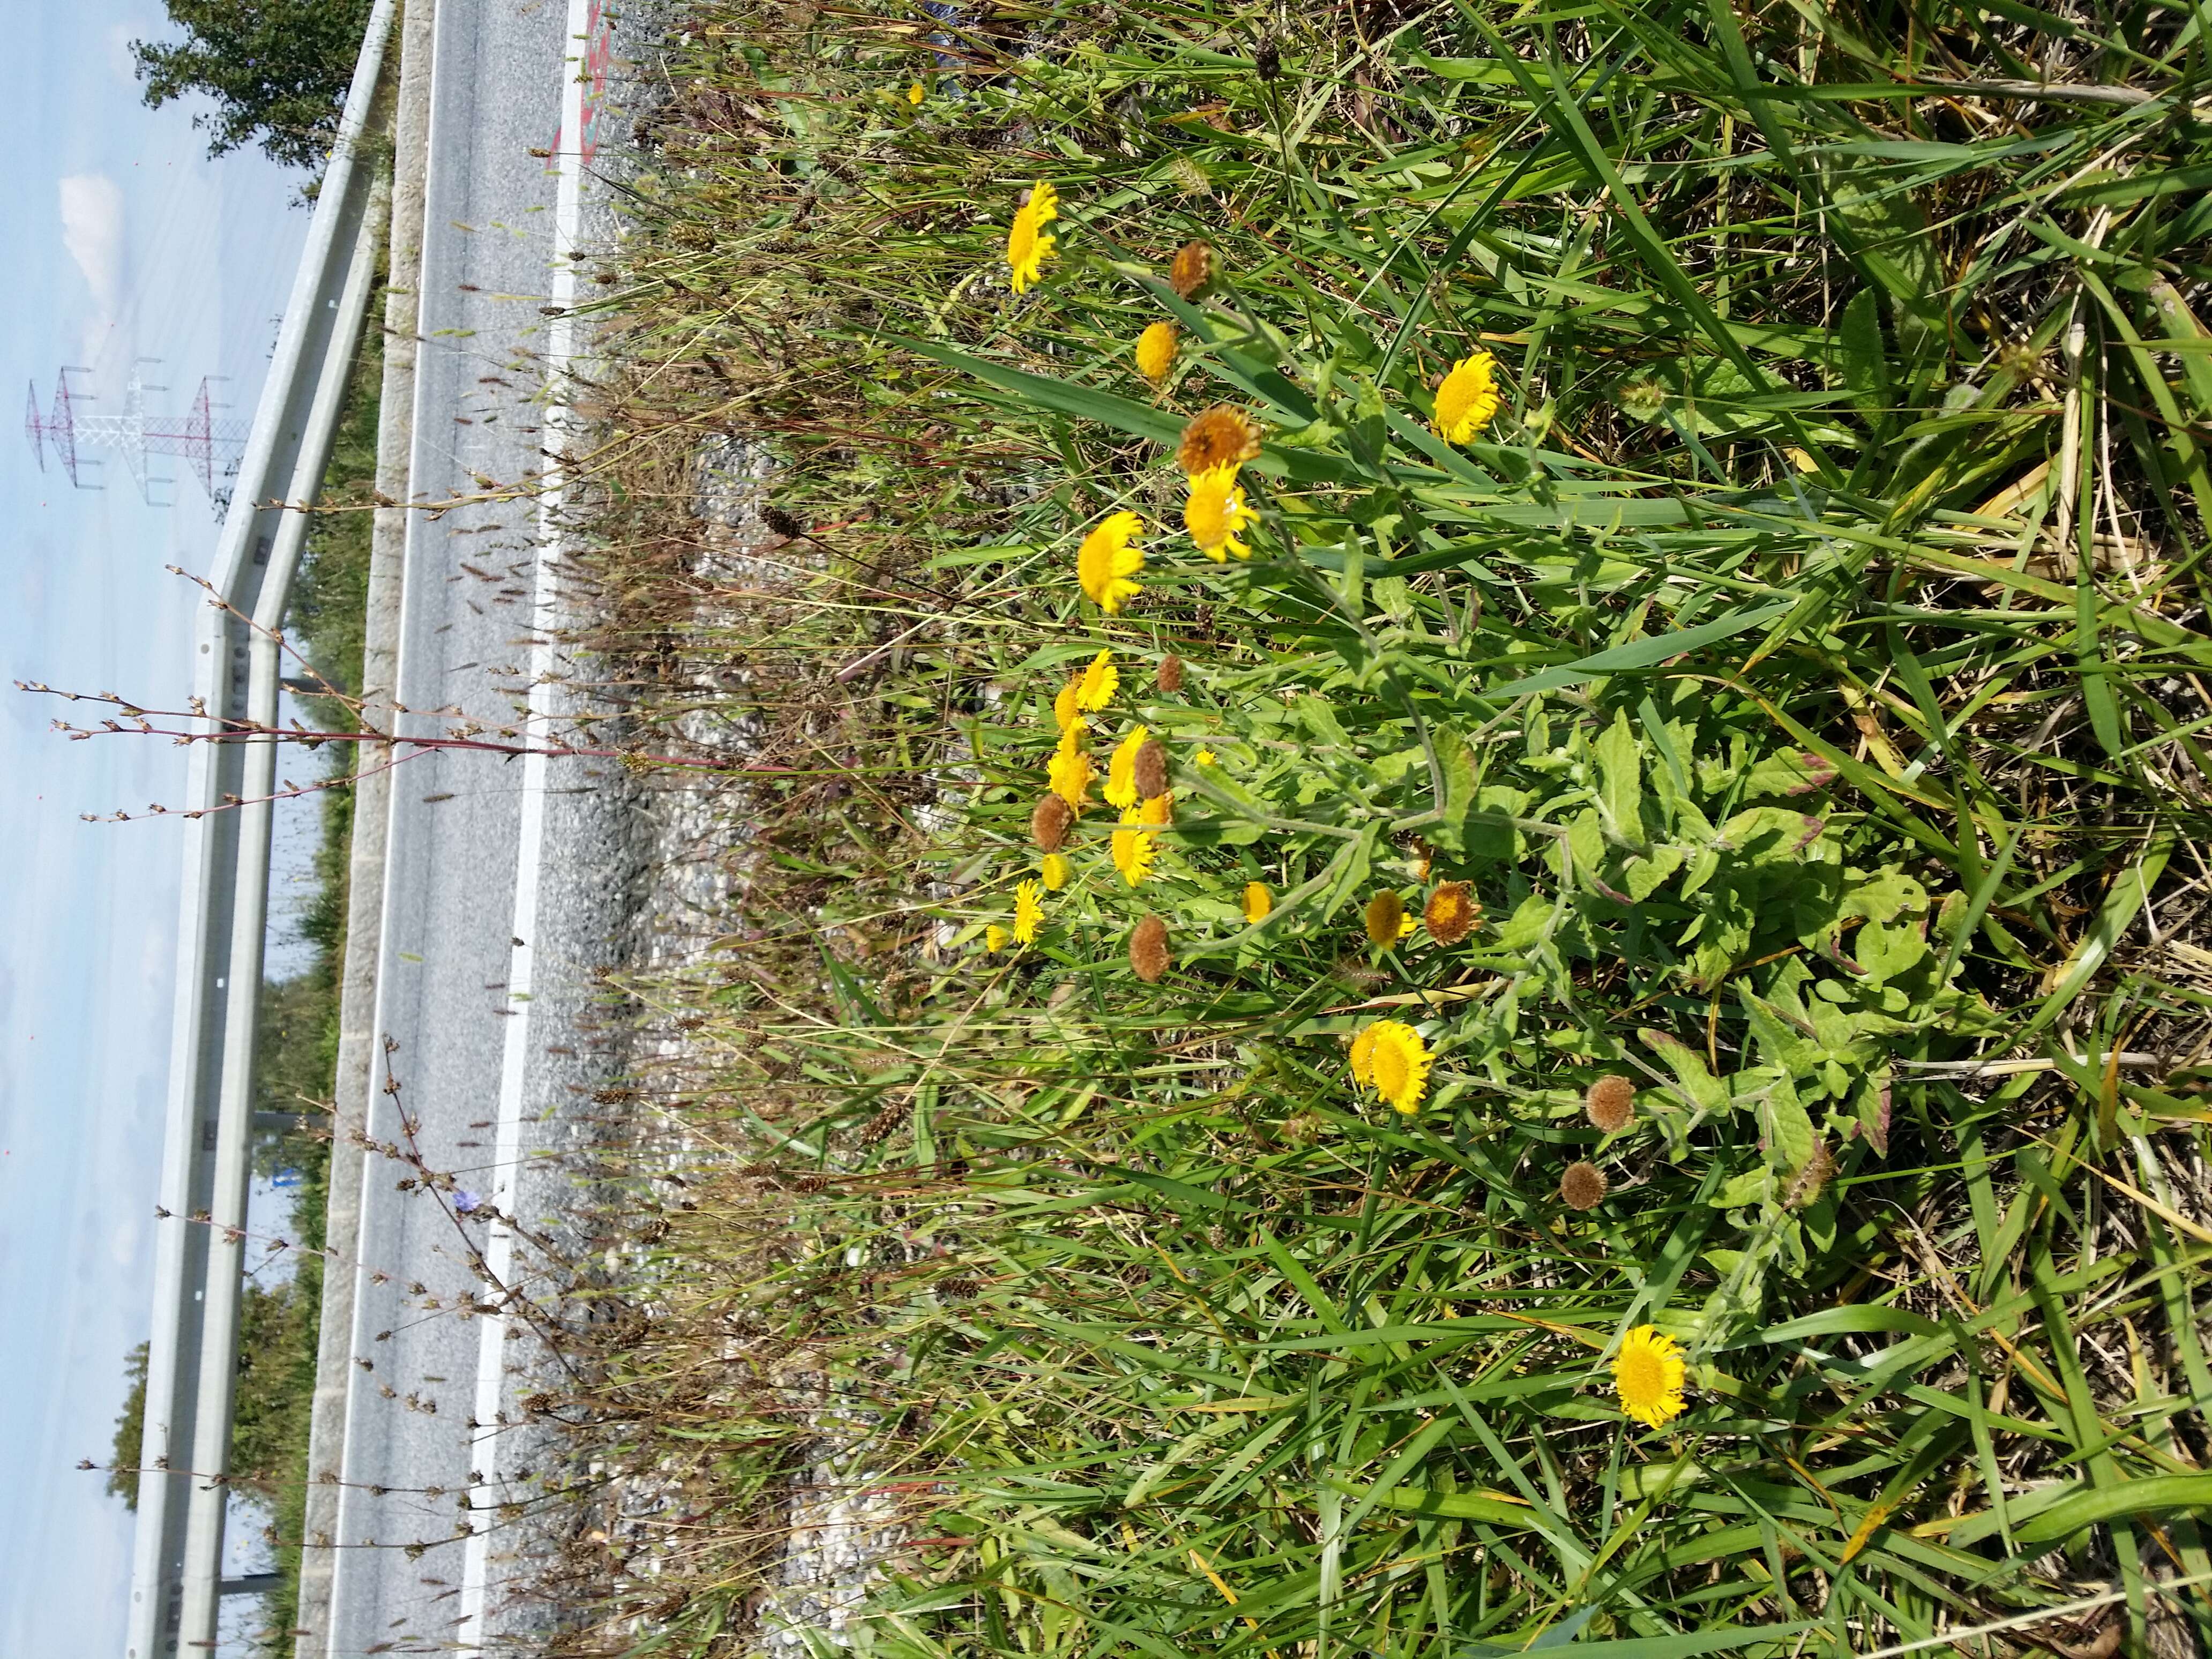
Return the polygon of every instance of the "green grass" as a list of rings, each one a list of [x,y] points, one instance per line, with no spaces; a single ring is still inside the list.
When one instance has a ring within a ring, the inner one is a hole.
[[[652,1328],[618,1343],[587,1396],[615,1444],[685,1480],[690,1511],[652,1584],[647,1651],[724,1653],[761,1570],[761,1505],[813,1434],[778,1381],[801,1358],[876,1413],[866,1465],[900,1486],[915,1530],[860,1629],[878,1654],[1454,1653],[1568,1641],[1632,1654],[1860,1652],[2010,1622],[2109,1584],[2136,1646],[2160,1620],[2206,1628],[2204,1291],[2203,842],[2207,255],[2203,46],[2183,9],[1620,6],[1338,8],[1274,38],[1280,77],[1255,70],[1275,15],[1192,5],[1003,9],[962,33],[897,8],[696,7],[607,301],[623,369],[605,396],[599,647],[636,668],[629,712],[702,745],[702,708],[755,720],[747,899],[713,969],[643,994],[698,1033],[691,1062],[653,1079],[700,1134],[758,1158],[706,1165],[663,1242]],[[1117,874],[1095,793],[1034,945],[989,951],[1025,878],[1062,683],[1103,649],[1121,676],[1089,740],[1098,764],[1140,724],[1168,750],[1175,817],[1141,885]],[[703,608],[684,463],[702,432],[729,428],[769,447],[784,550]],[[1203,558],[1182,532],[1182,425],[1219,401],[1261,422],[1249,561]],[[1639,1325],[1680,1340],[1689,1409],[1657,1431],[1623,1419],[1607,1360]],[[1109,617],[1077,592],[1076,544],[1115,510],[1147,521],[1142,594]],[[1382,1018],[1417,1027],[1435,1067],[1410,1115],[1354,1085],[1346,1045]],[[1470,883],[1486,920],[1466,945],[1366,937],[1362,912],[1387,892],[1415,914],[1444,880]],[[1495,353],[1504,404],[1479,440],[1446,445],[1427,426],[1437,380],[1479,348]],[[1005,290],[1006,223],[1036,179],[1059,189],[1058,255],[1030,295]],[[1164,317],[1183,333],[1174,378],[1155,396],[1129,363],[1138,330]],[[1636,1121],[1601,1135],[1580,1103],[1606,1074],[1636,1084]],[[1215,250],[1212,289],[1179,297],[1163,279],[1189,239]],[[1127,947],[1144,917],[1165,925],[1173,967],[1142,983]],[[1612,1188],[1587,1213],[1560,1203],[1564,1168],[1589,1158]],[[2099,100],[1941,83],[2043,80],[2135,89]],[[697,1354],[743,1343],[710,1385]]]

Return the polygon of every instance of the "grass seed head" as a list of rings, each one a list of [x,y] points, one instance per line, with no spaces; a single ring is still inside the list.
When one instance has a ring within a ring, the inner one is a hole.
[[[1577,1211],[1589,1211],[1601,1202],[1607,1195],[1608,1184],[1603,1173],[1594,1164],[1587,1161],[1578,1161],[1569,1165],[1562,1176],[1559,1190],[1560,1197],[1566,1205]]]
[[[1611,1073],[1596,1080],[1590,1086],[1585,1097],[1585,1111],[1589,1122],[1603,1133],[1613,1133],[1626,1127],[1636,1116],[1633,1102],[1636,1086],[1628,1077]]]
[[[1132,968],[1139,980],[1147,984],[1156,983],[1164,976],[1170,964],[1167,928],[1158,915],[1148,915],[1139,922],[1129,937],[1128,953]]]
[[[1132,775],[1139,799],[1148,800],[1166,795],[1168,789],[1168,765],[1164,746],[1156,738],[1147,738],[1136,750]]]
[[[1282,71],[1279,47],[1271,40],[1261,42],[1255,54],[1255,67],[1258,78],[1264,82],[1271,82],[1279,78]]]
[[[1175,255],[1169,273],[1169,283],[1178,296],[1187,301],[1194,297],[1208,284],[1213,274],[1214,255],[1211,246],[1200,239],[1187,242]],[[1203,173],[1200,173],[1198,188],[1191,191],[1194,194],[1209,187]],[[1190,188],[1186,179],[1184,187]]]
[[[1058,852],[1063,845],[1074,817],[1073,810],[1060,793],[1048,793],[1040,798],[1032,811],[1030,828],[1032,838],[1040,850],[1048,854]]]
[[[1461,944],[1471,934],[1480,920],[1480,908],[1474,897],[1469,884],[1464,882],[1448,882],[1437,888],[1425,906],[1424,921],[1431,936],[1441,945],[1450,946]]]

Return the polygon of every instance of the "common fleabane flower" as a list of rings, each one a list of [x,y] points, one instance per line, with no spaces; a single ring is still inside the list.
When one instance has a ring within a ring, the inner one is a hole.
[[[1118,669],[1113,665],[1110,649],[1101,649],[1083,672],[1078,682],[1075,700],[1077,709],[1085,712],[1095,712],[1103,708],[1111,700],[1118,687],[1120,677]]]
[[[1039,181],[1015,215],[1006,240],[1006,258],[1010,268],[1012,289],[1017,295],[1040,280],[1043,262],[1056,252],[1056,238],[1042,230],[1044,226],[1058,217],[1056,190],[1048,182]]]
[[[1116,747],[1109,759],[1107,781],[1101,791],[1109,804],[1126,810],[1136,806],[1139,798],[1135,780],[1137,754],[1147,738],[1146,727],[1139,725]]]
[[[1374,1089],[1382,1100],[1403,1115],[1414,1114],[1425,1095],[1431,1059],[1418,1030],[1401,1022],[1386,1019],[1373,1023],[1356,1038],[1352,1060],[1355,1079]]]
[[[1240,558],[1249,558],[1251,550],[1240,538],[1240,532],[1258,516],[1246,504],[1236,481],[1235,466],[1218,467],[1191,477],[1184,513],[1184,525],[1199,549],[1217,562],[1223,562],[1232,553]]]
[[[1142,826],[1142,809],[1133,805],[1123,811],[1120,826],[1111,833],[1110,849],[1113,863],[1129,887],[1137,888],[1150,872],[1158,851],[1153,830]]]
[[[1139,373],[1156,386],[1162,382],[1173,367],[1178,349],[1178,334],[1173,324],[1161,320],[1152,323],[1140,334],[1134,349],[1134,361]]]
[[[1674,1340],[1648,1324],[1632,1328],[1624,1337],[1612,1368],[1614,1388],[1624,1413],[1656,1429],[1663,1426],[1686,1408],[1683,1392],[1687,1370],[1680,1349]]]
[[[1024,880],[1017,886],[1013,938],[1017,943],[1025,945],[1035,941],[1044,915],[1038,882],[1032,880]]]
[[[1140,585],[1133,579],[1145,566],[1145,554],[1134,539],[1142,529],[1142,520],[1133,511],[1115,512],[1087,534],[1079,548],[1077,561],[1078,580],[1085,594],[1108,615],[1118,614],[1125,602],[1140,591]]]
[[[1471,441],[1488,427],[1500,406],[1494,380],[1495,358],[1485,349],[1459,361],[1445,376],[1435,393],[1433,430],[1450,444],[1462,444]]]

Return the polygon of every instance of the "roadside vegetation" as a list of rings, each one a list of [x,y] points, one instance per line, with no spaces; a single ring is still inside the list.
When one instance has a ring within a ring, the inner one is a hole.
[[[757,769],[729,799],[745,863],[725,945],[692,975],[632,988],[689,1049],[634,1082],[640,1119],[687,1135],[680,1201],[651,1200],[649,1291],[559,1416],[589,1418],[599,1451],[671,1501],[592,1540],[605,1596],[588,1651],[733,1654],[776,1609],[791,1522],[830,1483],[902,1528],[846,1637],[874,1655],[1474,1654],[1565,1643],[1638,1655],[2201,1651],[2208,1618],[2207,1251],[2206,537],[2212,153],[2197,22],[2180,7],[1826,5],[785,7],[726,1],[688,7],[606,300],[596,632],[648,743]],[[726,432],[765,457],[763,497],[735,532],[696,518],[695,456]]]

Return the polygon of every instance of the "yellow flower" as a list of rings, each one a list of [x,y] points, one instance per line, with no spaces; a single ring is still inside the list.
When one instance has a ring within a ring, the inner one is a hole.
[[[1613,1382],[1624,1413],[1656,1429],[1662,1426],[1686,1408],[1683,1395],[1686,1368],[1679,1345],[1650,1324],[1632,1328],[1625,1336],[1613,1365]]]
[[[1026,945],[1035,941],[1043,918],[1043,910],[1038,883],[1034,880],[1023,880],[1016,890],[1015,916],[1012,931],[1017,943]]]
[[[1273,907],[1272,894],[1264,884],[1255,881],[1247,884],[1243,894],[1243,914],[1247,925],[1256,925],[1271,913]]]
[[[1218,765],[1218,757],[1213,751],[1206,748],[1200,748],[1193,757],[1195,764],[1204,766]]]
[[[1142,520],[1134,512],[1121,511],[1110,515],[1086,535],[1079,550],[1077,562],[1079,580],[1083,591],[1109,615],[1118,613],[1127,599],[1140,592],[1139,584],[1131,579],[1145,566],[1145,554],[1133,539],[1142,528]]]
[[[1258,516],[1246,504],[1236,483],[1237,468],[1225,465],[1191,477],[1183,520],[1196,545],[1216,562],[1224,562],[1230,552],[1240,558],[1249,558],[1251,550],[1238,538],[1240,532]]]
[[[1079,681],[1072,678],[1055,696],[1053,707],[1056,728],[1063,737],[1072,729],[1088,730],[1088,724],[1079,711]]]
[[[1403,915],[1401,919],[1396,937],[1401,940],[1412,934],[1419,925],[1414,918],[1410,915]]]
[[[1419,1033],[1410,1026],[1393,1019],[1375,1022],[1362,1035],[1371,1038],[1366,1055],[1367,1081],[1384,1101],[1401,1114],[1411,1115],[1424,1097],[1431,1060]],[[1355,1042],[1355,1077],[1358,1071],[1358,1048]]]
[[[1349,1058],[1350,1067],[1356,1085],[1362,1088],[1373,1087],[1372,1057],[1378,1027],[1371,1024],[1355,1035],[1351,1046]]]
[[[1141,725],[1133,728],[1115,750],[1109,760],[1107,781],[1102,793],[1109,805],[1126,809],[1136,807],[1139,798],[1134,780],[1135,757],[1147,738],[1147,729]]]
[[[1048,787],[1068,803],[1069,807],[1079,810],[1085,805],[1085,796],[1093,775],[1091,757],[1078,746],[1084,727],[1079,725],[1065,732],[1048,764]]]
[[[1156,385],[1163,381],[1173,366],[1178,349],[1178,334],[1174,325],[1164,319],[1151,324],[1141,332],[1134,349],[1135,364],[1142,375]]]
[[[1112,665],[1110,650],[1102,649],[1085,668],[1079,679],[1075,702],[1079,711],[1093,712],[1102,709],[1110,702],[1119,686],[1119,671]]]
[[[1011,289],[1018,295],[1039,281],[1044,260],[1055,253],[1056,238],[1042,230],[1045,225],[1057,218],[1057,193],[1049,183],[1040,181],[1035,185],[1024,204],[1016,212],[1007,237],[1006,257],[1011,270]]]
[[[1149,873],[1158,849],[1154,835],[1151,830],[1141,826],[1142,809],[1133,805],[1121,814],[1121,826],[1111,832],[1111,858],[1116,868],[1131,888],[1136,888]]]
[[[1045,856],[1042,861],[1040,872],[1043,887],[1047,891],[1057,892],[1065,887],[1072,875],[1072,865],[1066,856],[1057,852]]]
[[[1495,359],[1485,349],[1462,360],[1445,375],[1435,395],[1433,430],[1449,443],[1464,444],[1480,434],[1492,421],[1500,405],[1493,375]]]
[[[909,105],[917,106],[924,102],[927,95],[925,88],[917,82],[911,84],[906,95]]]
[[[1003,950],[1010,940],[1007,928],[997,924],[989,924],[985,930],[985,945],[988,952],[996,953]]]

